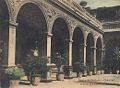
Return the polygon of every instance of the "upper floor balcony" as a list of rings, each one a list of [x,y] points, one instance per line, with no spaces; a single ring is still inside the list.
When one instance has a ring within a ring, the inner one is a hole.
[[[100,29],[102,29],[102,23],[99,21],[93,16],[84,9],[86,8],[83,8],[83,7],[79,5],[75,2],[72,0],[49,0],[55,3],[60,6],[63,7],[63,6],[66,7],[69,11],[74,12],[75,15],[77,15],[88,22],[94,25]],[[61,6],[61,5],[62,5],[62,6]]]
[[[104,32],[109,32],[120,31],[120,21],[118,20],[116,21],[112,21],[106,22],[108,21],[104,22],[103,21],[103,26]]]

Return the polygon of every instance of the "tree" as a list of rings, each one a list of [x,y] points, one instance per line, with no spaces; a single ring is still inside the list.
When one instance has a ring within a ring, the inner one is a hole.
[[[120,71],[120,65],[119,67],[120,63],[120,48],[118,47],[114,47],[116,48],[111,49],[109,57],[107,61],[108,62],[107,65],[107,69],[112,71],[115,72],[117,72],[115,71],[119,69]]]
[[[116,64],[118,69],[120,70],[120,48],[118,47],[117,47],[113,49],[113,55],[112,53],[113,59],[117,61]]]

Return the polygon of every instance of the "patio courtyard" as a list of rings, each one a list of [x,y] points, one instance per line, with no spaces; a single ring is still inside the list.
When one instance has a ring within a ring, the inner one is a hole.
[[[54,80],[50,82],[39,82],[41,83],[37,86],[27,85],[20,84],[19,88],[120,88],[120,75],[118,74],[102,74],[100,75],[94,75],[80,78],[66,79],[63,81],[58,81]]]

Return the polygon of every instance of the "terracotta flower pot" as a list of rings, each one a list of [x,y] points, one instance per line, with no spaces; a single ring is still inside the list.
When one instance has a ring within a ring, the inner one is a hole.
[[[100,75],[101,73],[101,71],[99,69],[97,72],[97,75]]]
[[[32,77],[32,85],[33,85],[37,86],[40,82],[40,77]]]
[[[91,71],[89,71],[88,74],[90,76],[92,76],[93,72]]]
[[[83,77],[87,77],[87,72],[88,71],[84,70],[83,75]]]
[[[104,70],[101,70],[101,74],[104,74]]]
[[[80,72],[78,77],[81,78],[82,78],[83,74],[84,73]]]
[[[57,80],[60,81],[64,81],[64,73],[58,73],[57,76]]]
[[[10,80],[9,83],[10,83],[10,87],[8,88],[19,88],[19,82],[21,81],[17,80]]]

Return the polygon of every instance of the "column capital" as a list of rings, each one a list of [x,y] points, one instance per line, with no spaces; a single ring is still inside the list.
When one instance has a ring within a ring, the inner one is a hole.
[[[86,47],[88,46],[84,43],[79,45],[82,46]]]
[[[18,25],[18,23],[11,21],[10,20],[9,25],[12,26],[17,27]]]
[[[48,32],[47,31],[47,36],[52,37],[54,35],[52,34]]]
[[[92,46],[89,48],[96,50],[97,48],[93,46]]]
[[[106,50],[104,49],[98,49],[98,51],[104,52]]]
[[[73,43],[73,40],[71,39],[65,39],[66,42]]]
[[[51,37],[54,35],[48,32],[44,32],[42,33],[41,34],[41,35],[45,35]]]

